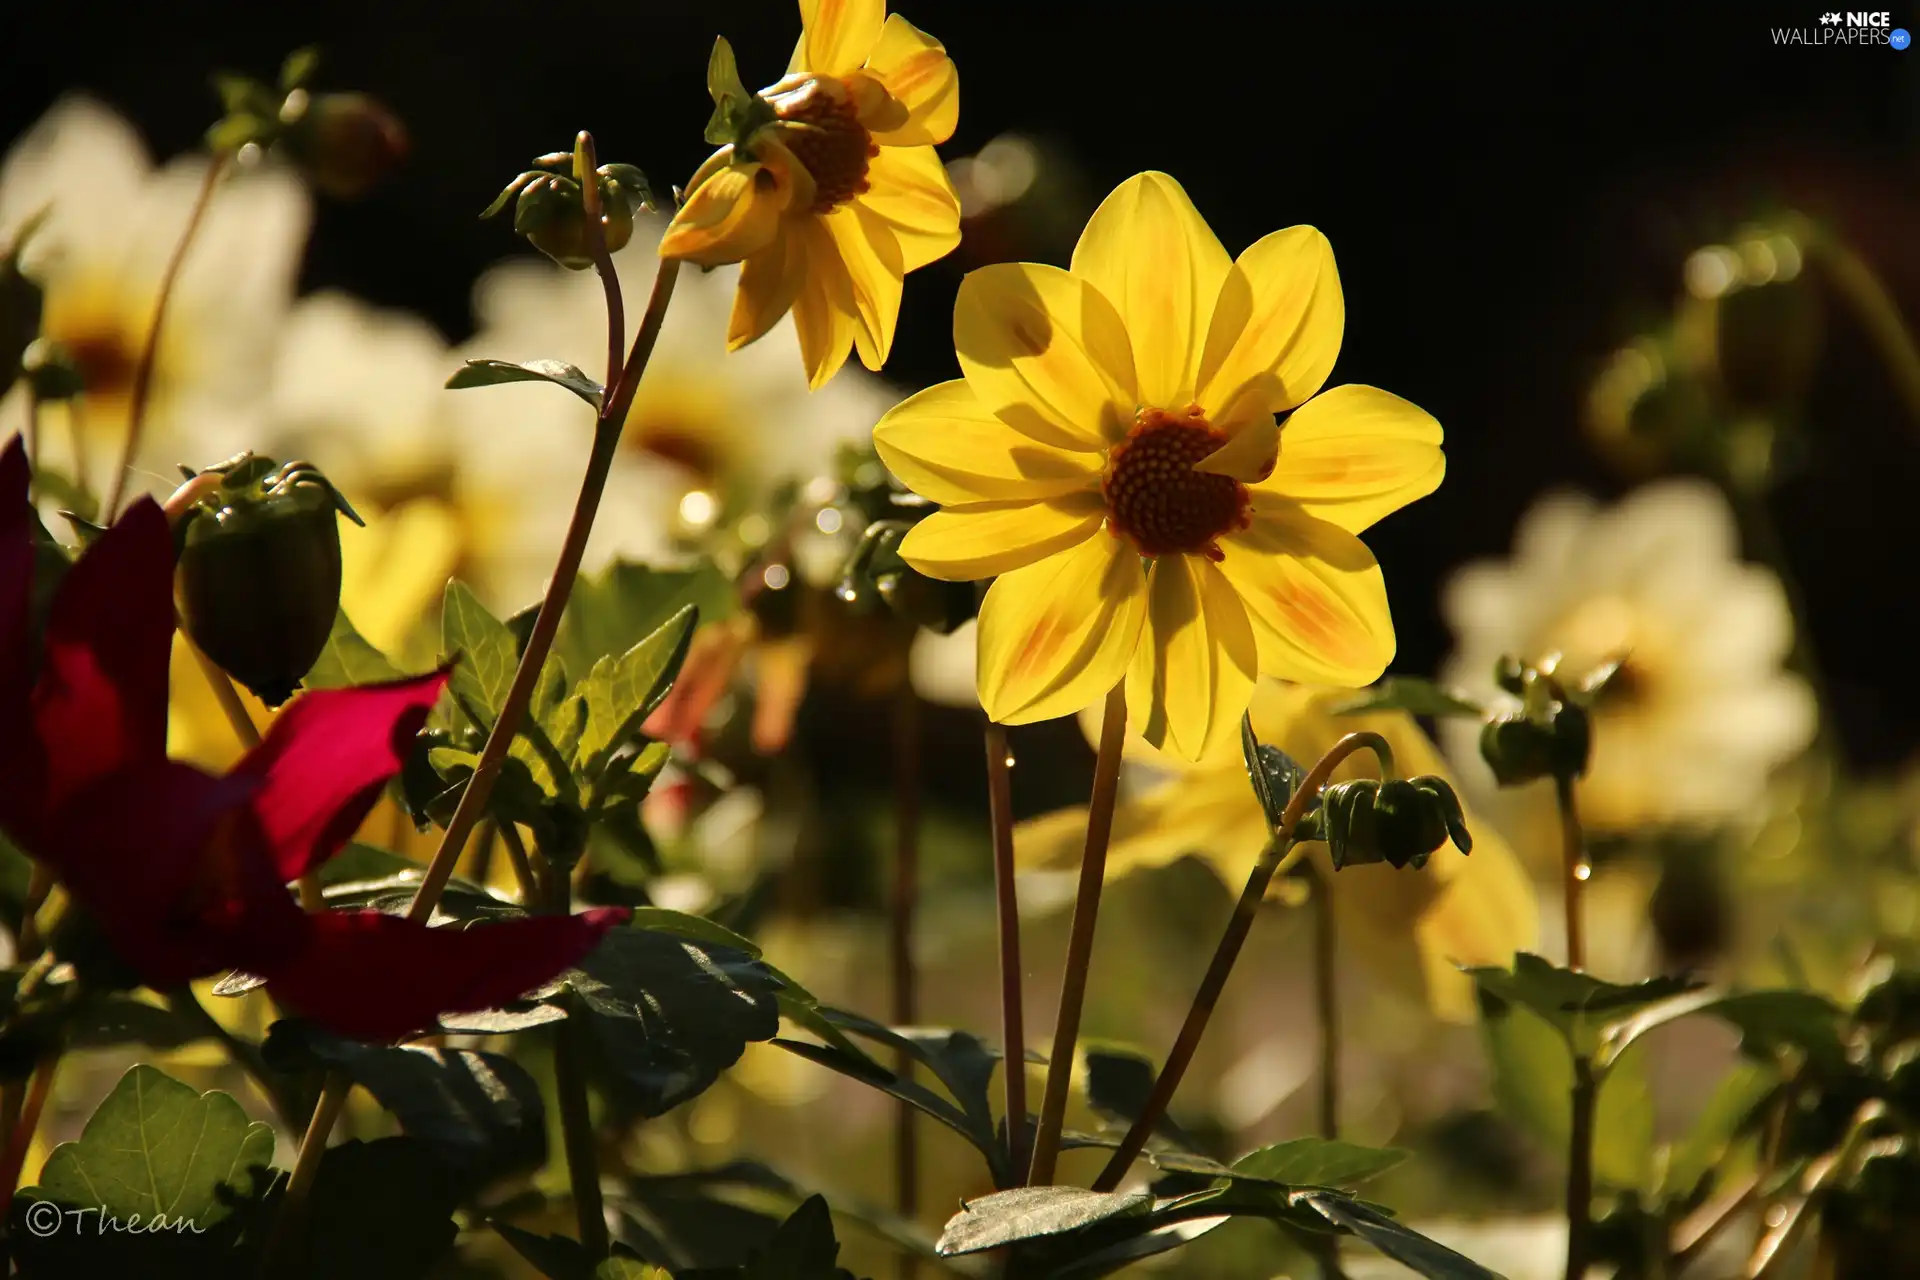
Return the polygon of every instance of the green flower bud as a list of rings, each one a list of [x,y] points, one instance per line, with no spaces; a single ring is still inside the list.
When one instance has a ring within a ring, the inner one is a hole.
[[[399,119],[380,102],[362,93],[327,93],[308,98],[304,90],[294,90],[287,98],[280,114],[287,127],[284,136],[288,152],[317,189],[337,199],[352,200],[364,195],[405,157],[409,148],[408,136]]]
[[[481,215],[490,218],[514,201],[514,230],[555,261],[570,270],[585,270],[595,265],[583,189],[572,176],[543,170],[530,170],[519,175]],[[630,241],[635,213],[651,203],[651,190],[643,173],[633,165],[609,164],[594,170],[602,208],[602,228],[608,253],[616,252]],[[538,159],[537,164],[571,162],[571,153],[558,153]]]
[[[307,462],[280,464],[247,452],[190,479],[194,499],[179,512],[174,534],[180,551],[175,591],[182,622],[193,641],[218,665],[272,707],[291,696],[324,647],[337,612],[341,582],[341,562],[336,513],[359,520],[326,478]],[[221,477],[207,486],[206,473]]]
[[[1525,666],[1516,658],[1510,655],[1504,655],[1495,662],[1493,677],[1497,686],[1508,693],[1517,697],[1522,695],[1524,691]]]
[[[1554,702],[1545,724],[1523,713],[1494,718],[1483,726],[1480,741],[1481,753],[1501,786],[1517,786],[1550,777],[1571,779],[1584,773],[1590,754],[1591,736],[1590,717],[1584,708],[1569,702]]]
[[[1320,806],[1304,818],[1295,833],[1301,838],[1326,840],[1335,868],[1385,861],[1397,869],[1424,867],[1431,855],[1450,839],[1464,853],[1470,852],[1472,844],[1459,801],[1450,784],[1438,776],[1426,775],[1410,779],[1379,781],[1366,779],[1334,784],[1323,790]]]

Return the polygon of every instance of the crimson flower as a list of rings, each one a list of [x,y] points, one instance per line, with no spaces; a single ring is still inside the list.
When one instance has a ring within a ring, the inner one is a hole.
[[[305,913],[285,887],[336,853],[369,812],[442,690],[446,672],[380,685],[305,693],[278,717],[263,742],[222,776],[165,755],[169,657],[174,627],[172,538],[161,508],[142,498],[71,566],[52,599],[39,652],[35,653],[30,606],[34,559],[25,454],[17,436],[0,453],[0,734],[9,756],[0,774],[0,830],[51,870],[142,981],[160,989],[235,967],[263,976],[276,1000],[332,1031],[368,1039],[391,1039],[431,1025],[439,1014],[495,1007],[539,986],[579,960],[630,913],[617,909],[441,929],[371,910]]]

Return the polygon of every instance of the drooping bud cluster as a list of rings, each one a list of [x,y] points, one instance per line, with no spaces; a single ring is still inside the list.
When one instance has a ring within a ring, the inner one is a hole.
[[[1430,856],[1450,839],[1464,853],[1470,853],[1472,843],[1457,796],[1448,781],[1430,774],[1408,779],[1361,779],[1329,785],[1322,793],[1318,806],[1303,817],[1296,831],[1296,838],[1326,840],[1335,869],[1384,861],[1398,869],[1424,867]]]
[[[570,270],[585,270],[595,265],[592,227],[583,178],[589,171],[577,162],[579,151],[549,153],[534,160],[534,168],[519,174],[482,213],[483,219],[495,216],[513,201],[515,231],[556,262]],[[606,164],[590,170],[600,210],[601,231],[608,253],[616,252],[629,242],[636,212],[652,206],[652,191],[643,172],[630,164]]]
[[[244,453],[199,473],[185,470],[189,480],[169,503],[179,555],[175,597],[183,625],[198,648],[271,707],[290,697],[325,646],[337,612],[341,583],[341,558],[336,513],[361,521],[320,470],[303,461],[280,465],[270,458]]]
[[[871,449],[847,449],[839,459],[842,510],[852,510],[867,521],[862,536],[846,562],[834,594],[843,602],[859,610],[880,603],[905,622],[946,636],[978,614],[978,594],[973,584],[932,579],[916,570],[899,555],[899,545],[916,522],[936,509],[933,505],[900,487],[887,473]]]

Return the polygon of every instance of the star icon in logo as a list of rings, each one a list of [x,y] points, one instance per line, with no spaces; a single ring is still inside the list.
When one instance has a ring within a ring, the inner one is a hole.
[[[1821,21],[1822,25],[1837,25],[1841,19],[1839,14],[1834,12],[1828,12],[1822,14]]]

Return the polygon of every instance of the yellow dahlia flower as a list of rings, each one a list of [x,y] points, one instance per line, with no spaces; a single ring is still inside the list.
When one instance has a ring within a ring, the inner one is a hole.
[[[1301,225],[1264,236],[1233,262],[1175,180],[1149,172],[1120,185],[1091,217],[1066,271],[1034,264],[995,264],[968,274],[956,300],[954,336],[964,378],[935,386],[897,406],[874,429],[880,456],[905,484],[946,508],[921,521],[901,545],[907,562],[937,579],[997,578],[981,607],[977,676],[981,704],[996,721],[1019,724],[1079,711],[1125,678],[1132,731],[1191,760],[1235,734],[1258,674],[1342,688],[1366,685],[1382,674],[1396,647],[1380,568],[1355,533],[1436,487],[1444,474],[1440,426],[1420,408],[1378,389],[1350,384],[1319,393],[1340,348],[1345,309],[1330,247],[1321,232]]]
[[[1419,992],[1438,1017],[1459,1023],[1473,1018],[1472,985],[1458,965],[1509,965],[1514,952],[1537,946],[1539,916],[1531,882],[1510,845],[1469,807],[1466,818],[1474,840],[1471,857],[1444,845],[1419,872],[1372,863],[1334,873],[1321,845],[1314,852],[1323,874],[1334,876],[1333,902],[1352,951],[1390,985]],[[1153,781],[1124,798],[1117,810],[1105,874],[1111,880],[1192,855],[1202,858],[1233,890],[1245,882],[1267,841],[1267,822],[1249,783],[1237,743],[1224,743],[1196,765],[1183,765],[1163,754],[1151,754]],[[1435,747],[1410,715],[1396,711],[1337,716],[1328,709],[1352,695],[1339,691],[1262,681],[1250,704],[1256,735],[1309,765],[1348,732],[1373,731],[1387,739],[1401,774],[1451,776]],[[1045,814],[1016,828],[1016,859],[1025,870],[1072,870],[1081,857],[1086,821],[1085,807]],[[1358,752],[1335,770],[1334,781],[1380,776],[1372,753]]]
[[[660,246],[661,255],[709,266],[739,261],[742,269],[728,331],[730,350],[752,343],[791,309],[810,381],[817,388],[838,370],[854,346],[868,369],[881,369],[891,346],[905,273],[945,256],[959,241],[959,203],[933,145],[950,137],[958,116],[958,77],[942,46],[898,15],[886,16],[883,0],[801,0],[803,31],[786,76],[739,107],[713,141],[736,134],[700,167]],[[715,88],[723,117],[729,108]]]

